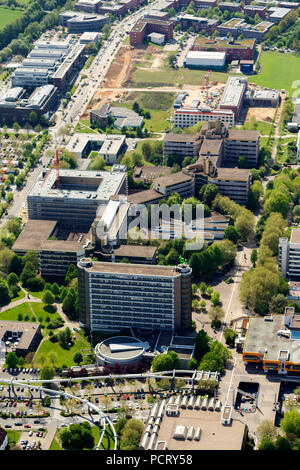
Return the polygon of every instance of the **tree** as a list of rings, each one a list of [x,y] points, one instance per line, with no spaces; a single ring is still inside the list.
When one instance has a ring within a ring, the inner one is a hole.
[[[206,291],[207,295],[210,296],[212,295],[213,291],[213,290],[212,286],[207,286]]]
[[[211,307],[208,312],[208,315],[211,320],[212,324],[216,325],[219,324],[220,324],[221,320],[224,318],[225,314],[224,310],[221,307],[217,306],[213,306],[215,307]]]
[[[18,357],[15,353],[11,351],[6,356],[5,363],[8,369],[9,368],[16,368],[18,364]]]
[[[272,267],[270,271],[266,266],[258,265],[253,269],[244,273],[239,287],[239,292],[240,300],[247,306],[252,308],[258,313],[268,313],[268,304],[273,297],[277,294],[279,286],[279,275],[276,266],[274,268],[272,262]]]
[[[98,156],[96,157],[95,157],[90,165],[90,169],[93,170],[102,170],[104,169],[106,165],[106,161],[105,160],[102,156]]]
[[[211,296],[211,301],[214,306],[217,306],[219,304],[220,300],[220,293],[218,291],[214,291],[212,295]]]
[[[241,237],[241,236],[237,229],[233,226],[230,225],[225,229],[224,234],[224,238],[229,240],[236,244],[238,243]]]
[[[51,291],[50,290],[46,290],[43,294],[43,295],[42,299],[44,303],[48,305],[52,305],[55,301],[55,297]]]
[[[192,370],[196,370],[197,368],[197,360],[195,358],[191,358],[188,362],[187,366],[188,368],[188,369]]]
[[[32,126],[36,126],[38,123],[38,116],[36,112],[34,111],[32,111],[29,116],[29,121]]]
[[[292,435],[296,437],[296,438],[300,438],[300,414],[297,409],[293,408],[285,413],[284,417],[281,421],[280,426],[286,435]]]
[[[40,375],[40,379],[43,380],[50,380],[54,378],[55,376],[55,371],[53,367],[49,366],[44,366],[41,368]]]
[[[80,424],[71,424],[69,428],[62,431],[60,435],[60,438],[64,449],[70,450],[74,450],[93,449],[95,443],[90,424],[88,422],[84,422]]]
[[[208,352],[210,348],[209,346],[210,342],[210,338],[204,330],[205,329],[203,329],[198,332],[196,337],[195,340],[195,359],[200,360],[202,356]]]
[[[169,351],[168,353],[158,354],[160,355],[155,356],[152,362],[152,369],[154,372],[158,372],[167,370],[171,370],[179,366],[178,361],[178,359],[180,364],[180,361],[178,355],[173,351]]]
[[[285,310],[285,308],[288,304],[288,300],[286,298],[283,294],[278,294],[272,298],[271,301],[270,306],[271,312],[277,313],[279,314],[283,314]]]
[[[74,299],[70,292],[63,298],[62,308],[63,312],[71,319],[75,318],[76,314],[76,310],[75,305],[76,299]]]
[[[0,251],[0,269],[7,273],[8,273],[9,267],[13,257],[15,256],[13,251],[8,248],[5,248]]]
[[[256,265],[257,260],[258,256],[257,250],[255,249],[253,249],[251,253],[250,259],[252,264],[253,264],[253,267],[257,266]]]
[[[226,343],[227,344],[231,346],[234,346],[235,342],[235,339],[238,335],[235,331],[229,328],[227,328],[226,330],[225,328],[224,335]]]
[[[68,285],[71,281],[71,280],[78,276],[77,267],[75,265],[71,264],[68,267],[68,268],[65,275],[65,281]]]
[[[238,216],[235,222],[235,226],[236,230],[240,233],[241,239],[242,241],[246,241],[248,238],[253,232],[253,225],[254,227],[253,218],[253,213],[252,215],[250,211],[251,217],[248,216],[248,214],[244,213]]]
[[[7,284],[3,281],[0,281],[0,305],[5,305],[10,302],[10,298],[9,291]]]
[[[202,296],[206,293],[207,287],[207,286],[205,282],[201,282],[199,288]]]
[[[199,198],[202,202],[210,207],[212,206],[212,203],[219,191],[218,186],[213,184],[208,184],[202,186],[199,192]]]
[[[202,312],[205,311],[206,305],[206,303],[204,299],[202,299],[199,304],[199,308]]]
[[[79,352],[77,352],[73,357],[73,361],[78,365],[83,361],[83,357],[81,353]]]
[[[272,441],[276,438],[278,433],[276,428],[272,421],[270,420],[263,420],[257,428],[256,432],[257,436],[259,442],[261,442],[263,438],[268,438]]]
[[[121,450],[134,450],[138,448],[139,443],[143,430],[144,426],[142,422],[136,419],[132,419],[128,420],[124,426],[121,432],[120,443]]]

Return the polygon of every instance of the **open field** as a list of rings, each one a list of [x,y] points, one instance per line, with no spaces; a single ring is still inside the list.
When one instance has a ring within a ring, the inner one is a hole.
[[[23,10],[13,10],[9,8],[6,8],[2,6],[0,6],[0,29],[2,29],[5,25],[10,23],[19,18],[23,15]]]
[[[60,367],[64,366],[69,367],[76,365],[73,360],[73,358],[76,352],[82,352],[83,349],[89,349],[90,345],[85,338],[79,335],[76,335],[76,339],[73,346],[69,349],[65,349],[61,347],[59,343],[53,343],[48,339],[42,342],[33,360],[34,364],[41,364],[42,362],[41,357],[47,357],[50,352],[56,355],[55,367]]]
[[[132,109],[133,102],[137,102],[142,109],[150,111],[151,119],[144,119],[144,127],[148,129],[149,131],[158,132],[164,131],[171,128],[171,123],[165,120],[171,117],[172,106],[175,98],[175,94],[165,92],[159,93],[150,91],[148,92],[133,92],[129,93],[121,104],[117,103],[113,103],[113,105],[126,107]]]
[[[46,320],[49,316],[50,321],[55,319],[60,318],[60,315],[54,311],[52,306],[46,306],[45,304],[36,302],[25,302],[21,304],[8,310],[4,311],[0,314],[0,319],[3,320],[14,321],[18,321],[18,317],[21,313],[23,320],[21,321],[26,321],[24,317],[28,317],[28,321],[38,321],[44,326],[43,335],[47,332],[46,328],[48,323]]]
[[[261,60],[262,68],[260,74],[249,77],[249,82],[252,82],[264,87],[279,89],[286,89],[291,96],[294,91],[292,85],[294,81],[299,80],[300,61],[300,57],[293,54],[284,54],[277,52],[265,52],[263,51],[261,55]]]

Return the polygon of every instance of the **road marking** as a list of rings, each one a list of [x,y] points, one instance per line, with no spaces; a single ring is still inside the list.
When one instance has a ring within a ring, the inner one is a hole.
[[[237,359],[235,357],[234,361],[234,365],[232,370],[231,377],[229,384],[227,393],[226,398],[226,403],[228,403],[228,398],[232,383],[233,379],[233,376],[236,364]]]

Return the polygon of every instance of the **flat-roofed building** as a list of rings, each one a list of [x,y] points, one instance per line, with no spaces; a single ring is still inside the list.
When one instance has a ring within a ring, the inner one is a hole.
[[[115,249],[111,255],[111,262],[121,262],[124,258],[128,259],[129,263],[140,264],[156,264],[157,256],[157,248],[153,246],[129,245],[122,245]]]
[[[244,39],[233,41],[234,40],[215,38],[217,39],[211,39],[204,37],[196,37],[192,46],[190,50],[199,51],[208,51],[225,52],[226,56],[226,62],[229,62],[233,60],[251,60],[254,58],[255,48],[255,39]]]
[[[66,149],[74,154],[78,158],[86,158],[92,150],[98,150],[99,155],[103,157],[108,165],[113,165],[116,163],[118,156],[126,150],[126,139],[125,135],[105,134],[93,134],[75,133],[70,139],[66,147]]]
[[[247,89],[248,83],[247,79],[231,76],[227,80],[224,91],[219,104],[219,108],[228,110],[228,109],[232,110],[236,118],[238,118],[241,110],[245,93]]]
[[[201,68],[207,68],[219,70],[223,69],[225,66],[225,62],[226,56],[225,52],[209,51],[195,51],[191,50],[193,51],[189,51],[184,60],[184,64],[186,67]]]
[[[254,17],[257,15],[258,15],[263,19],[266,17],[267,11],[266,7],[257,5],[246,5],[244,8],[244,14],[249,16]]]
[[[169,176],[162,177],[154,180],[153,185],[153,189],[161,194],[165,197],[169,197],[174,192],[178,193],[181,198],[185,199],[194,195],[194,179],[190,176],[182,172],[178,172],[173,174]]]
[[[57,222],[54,220],[35,220],[29,219],[24,226],[20,234],[13,245],[12,249],[17,255],[22,256],[31,251],[39,252],[44,241],[48,239],[51,236],[55,236],[56,231],[57,227]]]
[[[56,220],[63,226],[84,230],[89,229],[97,214],[97,211],[100,205],[107,204],[111,196],[119,194],[126,194],[127,188],[127,176],[124,167],[115,164],[110,171],[100,171],[60,170],[60,185],[58,189],[55,172],[48,173],[47,179],[45,182],[46,172],[34,184],[28,194],[27,198],[29,219],[37,219]]]
[[[11,351],[15,352],[16,356],[25,356],[29,353],[37,350],[38,345],[42,339],[41,327],[40,323],[34,322],[20,321],[16,321],[0,320],[0,343],[6,344],[6,349],[7,353]]]
[[[292,279],[300,277],[300,229],[294,227],[291,232],[291,236],[289,241],[286,237],[279,238],[278,261],[279,268],[283,277],[288,277]]]
[[[230,109],[220,109],[202,108],[204,107],[196,108],[189,108],[185,107],[174,110],[174,127],[179,127],[181,128],[193,126],[199,122],[206,121],[220,121],[230,125],[230,127],[233,127],[235,122],[235,116],[234,112]]]
[[[218,4],[218,9],[219,7],[221,11],[228,11],[233,12],[241,10],[242,7],[241,7],[240,3],[235,2],[231,2],[223,1]]]
[[[278,23],[286,17],[292,10],[291,8],[269,7],[271,8],[268,9],[269,19],[270,21],[274,23]]]
[[[276,107],[281,102],[280,93],[278,90],[260,90],[248,89],[245,94],[244,102],[250,106],[257,107]]]
[[[76,266],[79,261],[85,256],[85,250],[81,243],[77,241],[59,240],[45,240],[41,245],[39,253],[40,265],[40,272],[43,279],[55,279],[59,278],[64,279],[66,273],[69,266],[72,264]]]
[[[97,12],[98,7],[100,7],[102,3],[102,0],[78,0],[75,5],[76,10],[79,11],[83,11],[88,13],[92,13]]]
[[[260,148],[260,136],[258,131],[237,130],[229,129],[228,136],[224,138],[224,162],[228,161],[236,163],[241,156],[245,156],[247,160],[248,165],[254,167],[257,165]]]
[[[145,39],[149,34],[154,32],[157,33],[164,34],[166,38],[166,42],[173,38],[173,28],[174,26],[172,21],[166,20],[165,21],[161,20],[156,20],[147,18],[147,19],[139,19],[132,29],[130,33],[130,46],[138,46],[142,45]]]
[[[154,32],[148,35],[148,41],[156,44],[161,45],[165,43],[165,36],[166,35]]]
[[[265,372],[274,371],[281,375],[292,375],[300,373],[300,347],[299,330],[300,318],[299,313],[296,313],[293,308],[287,307],[284,315],[278,315],[274,314],[270,316],[249,318],[247,332],[243,349],[243,361],[246,363],[261,365]]]
[[[84,258],[78,264],[79,320],[81,325],[93,331],[119,331],[125,328],[141,328],[163,330],[179,330],[189,328],[191,324],[191,268],[187,265],[180,265],[176,267],[139,264],[111,263],[95,262],[88,258]]]
[[[167,133],[164,138],[163,143],[163,152],[164,160],[171,155],[181,155],[185,157],[194,157],[199,155],[199,151],[202,143],[201,134],[179,134]]]
[[[49,84],[50,73],[47,68],[39,67],[25,67],[21,66],[14,71],[12,75],[11,82],[13,87],[18,87],[20,86],[26,88],[32,88]]]
[[[99,41],[99,33],[97,32],[84,32],[80,37],[80,41],[79,39],[80,44],[85,44],[96,43],[96,45]]]
[[[219,20],[210,18],[200,17],[194,15],[188,14],[180,14],[176,16],[176,23],[180,25],[183,30],[188,30],[191,26],[195,32],[204,32],[208,34],[212,34],[216,29],[219,24]]]
[[[70,11],[66,11],[59,14],[60,24],[68,28],[68,32],[72,34],[73,33],[96,32],[100,32],[105,24],[109,24],[109,17],[107,14],[103,15],[92,13],[86,13]]]

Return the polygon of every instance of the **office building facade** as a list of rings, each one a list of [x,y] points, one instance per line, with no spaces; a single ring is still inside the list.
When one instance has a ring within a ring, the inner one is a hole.
[[[93,331],[118,331],[132,327],[139,328],[162,330],[179,330],[188,328],[191,324],[191,268],[187,265],[180,265],[176,267],[152,265],[94,262],[89,258],[84,258],[78,264],[79,320],[81,325]]]

